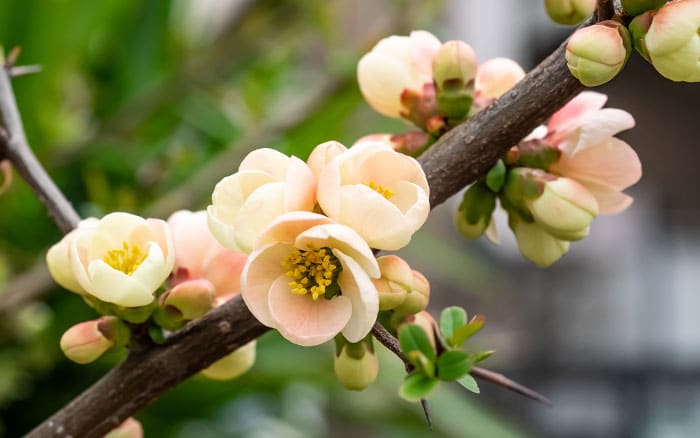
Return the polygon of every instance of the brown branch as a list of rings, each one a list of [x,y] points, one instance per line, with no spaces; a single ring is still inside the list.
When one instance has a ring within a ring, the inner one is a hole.
[[[0,132],[0,157],[6,158],[11,161],[17,171],[28,184],[46,208],[49,215],[65,234],[76,227],[80,219],[76,211],[58,188],[42,166],[30,148],[27,140],[10,81],[10,75],[7,68],[3,66],[0,70],[0,122],[3,128]],[[9,56],[7,60],[13,60]]]
[[[170,388],[229,352],[268,330],[253,318],[240,299],[234,299],[177,333],[165,344],[129,357],[73,401],[31,432],[29,437],[64,436],[99,437],[148,404]],[[500,156],[584,88],[570,75],[564,60],[565,45],[562,45],[512,89],[493,104],[443,137],[419,159],[426,172],[431,189],[430,201],[433,208],[488,171]],[[495,379],[494,383],[503,384],[503,380]],[[483,372],[478,378],[489,378]],[[509,389],[517,390],[512,384]]]

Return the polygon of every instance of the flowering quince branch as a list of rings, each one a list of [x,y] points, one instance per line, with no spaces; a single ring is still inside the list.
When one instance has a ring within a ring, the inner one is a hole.
[[[131,351],[127,359],[70,403],[32,431],[29,436],[101,436],[154,400],[171,387],[260,336],[270,329],[256,320],[238,295],[174,332],[160,344],[153,344],[150,348]],[[502,155],[582,89],[581,84],[569,74],[564,59],[565,46],[563,45],[509,91],[465,123],[459,124],[437,141],[419,160],[430,187],[429,203],[432,208],[486,173]],[[322,336],[327,340],[340,330],[354,341],[359,338],[368,319],[353,309],[351,318],[346,304],[337,305],[337,324]],[[270,183],[267,191],[276,191],[275,181],[285,180],[290,175],[307,174],[295,161],[275,158],[274,172],[263,175]],[[370,273],[375,269],[356,252],[349,258],[343,253],[352,247],[344,246],[336,257],[348,266],[343,268],[353,272],[355,282],[365,281],[363,271]],[[133,246],[117,250],[111,262],[125,273],[133,267],[132,259],[141,260],[142,255]],[[241,226],[240,223],[227,224],[232,215],[213,213],[208,216],[219,220],[219,234],[225,237],[229,226]],[[67,232],[77,225],[78,219],[65,212],[70,210],[58,209],[57,222],[63,221],[69,225],[61,228]],[[277,313],[278,309],[258,305],[256,316],[281,318],[290,317]],[[299,340],[303,334],[295,330],[294,321],[289,321],[282,334]],[[393,194],[369,180],[369,188],[388,199]],[[488,380],[508,381],[477,368],[475,373]],[[320,223],[315,229],[330,228],[342,234],[345,230]],[[93,281],[81,276],[81,287],[92,287]],[[274,192],[279,197],[306,201],[283,192]],[[411,230],[416,217],[406,217],[406,230]],[[307,228],[305,240],[321,239]],[[379,241],[381,245],[390,248],[401,243]],[[248,245],[247,241],[231,241],[231,246]],[[325,239],[349,242],[330,234]],[[335,190],[342,191],[347,185],[341,181]],[[309,345],[323,342],[318,339],[307,339]],[[251,162],[250,172],[262,172]],[[382,199],[375,197],[377,205],[384,209]],[[286,256],[291,245],[282,242]],[[12,93],[8,82],[3,96]],[[372,228],[360,230],[371,237]],[[297,263],[294,258],[285,258],[288,264]],[[256,295],[247,299],[257,300],[265,295]],[[0,99],[0,106],[7,105],[6,99]],[[422,186],[417,180],[413,185]],[[98,345],[105,345],[97,338]],[[256,255],[262,259],[262,251]]]

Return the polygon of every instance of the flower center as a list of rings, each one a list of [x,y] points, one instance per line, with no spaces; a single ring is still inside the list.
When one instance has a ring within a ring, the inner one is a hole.
[[[292,280],[288,283],[292,293],[302,295],[311,294],[313,300],[317,300],[320,296],[324,296],[329,299],[338,294],[339,290],[335,280],[342,269],[338,260],[327,247],[316,250],[304,250],[296,249],[287,256],[282,262],[282,266],[286,271],[285,275]]]
[[[380,194],[388,200],[392,198],[396,192],[392,191],[389,187],[386,187],[376,183],[374,180],[371,180],[367,183],[364,184]]]
[[[109,250],[103,258],[103,261],[111,267],[128,275],[133,274],[140,265],[146,258],[147,254],[143,252],[139,246],[135,245],[130,245],[126,242],[123,242],[122,248]]]

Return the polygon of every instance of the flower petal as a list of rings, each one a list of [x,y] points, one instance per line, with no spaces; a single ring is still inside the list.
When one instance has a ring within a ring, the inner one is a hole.
[[[590,91],[585,91],[580,93],[554,114],[550,119],[547,125],[549,131],[556,131],[564,135],[568,135],[572,122],[576,122],[583,114],[601,109],[607,100],[607,95],[601,93]]]
[[[268,295],[273,282],[281,277],[287,281],[282,263],[285,257],[293,251],[294,247],[288,244],[273,243],[261,247],[251,254],[241,276],[241,294],[246,305],[253,315],[263,324],[269,327],[276,327],[275,321],[270,314],[268,304]]]
[[[254,248],[255,244],[260,237],[264,229],[278,217],[285,212],[284,205],[284,183],[279,182],[264,185],[255,190],[247,199],[239,211],[234,226],[234,232],[233,236],[237,245],[244,252],[249,253]]]
[[[239,172],[244,171],[249,171],[264,172],[278,181],[284,180],[290,161],[290,157],[276,150],[269,148],[260,148],[252,151],[244,158],[239,167]]]
[[[583,183],[586,187],[593,195],[596,199],[599,209],[599,214],[610,215],[620,213],[632,204],[633,198],[613,188],[606,186],[593,183]]]
[[[311,212],[301,211],[296,211],[283,214],[273,221],[264,232],[257,245],[265,245],[276,242],[289,244],[293,244],[297,238],[297,236],[306,230],[317,225],[334,223],[331,219],[323,215]]]
[[[338,283],[342,292],[342,296],[348,298],[352,305],[352,314],[349,321],[342,331],[346,339],[351,342],[359,342],[368,334],[376,321],[379,309],[378,292],[366,272],[355,260],[338,249],[333,249],[334,254],[342,264],[343,269],[338,278]]]
[[[90,282],[85,289],[90,294],[105,302],[117,304],[126,307],[138,307],[150,304],[154,300],[153,290],[149,290],[146,286],[132,277],[107,265],[102,259],[92,260],[88,267]]]
[[[623,110],[611,108],[605,108],[600,110],[583,115],[580,120],[580,127],[559,144],[559,148],[566,154],[572,156],[587,148],[602,142],[620,132],[631,128],[635,125],[634,118],[627,112]]]
[[[285,211],[294,211],[298,210],[307,211],[311,211],[316,203],[316,180],[312,170],[305,162],[296,157],[291,157],[284,180],[284,205]]]
[[[284,337],[294,343],[304,346],[315,346],[332,339],[347,325],[352,313],[352,304],[350,299],[344,296],[337,296],[329,300],[322,298],[314,301],[310,295],[300,295],[294,294],[290,291],[287,277],[279,277],[271,286],[268,298],[270,313],[275,322],[275,326]]]

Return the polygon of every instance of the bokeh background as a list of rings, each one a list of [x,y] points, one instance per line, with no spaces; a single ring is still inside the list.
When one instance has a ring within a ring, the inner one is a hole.
[[[637,149],[646,171],[643,180],[630,191],[637,202],[621,215],[596,219],[590,236],[554,267],[542,271],[522,259],[502,222],[502,246],[463,241],[451,225],[457,197],[436,209],[429,222],[401,254],[432,280],[432,312],[452,304],[487,316],[488,324],[473,345],[498,351],[486,364],[550,396],[555,407],[547,408],[485,383],[478,397],[455,385],[442,384],[431,403],[435,431],[429,434],[419,407],[397,398],[403,368],[397,359],[380,349],[381,368],[378,383],[362,393],[347,392],[333,379],[331,347],[306,349],[288,344],[270,332],[259,341],[258,362],[247,375],[225,384],[196,377],[179,386],[137,416],[151,437],[421,437],[694,437],[700,429],[700,201],[695,167],[700,160],[697,138],[699,86],[667,82],[635,56],[622,74],[600,90],[610,95],[609,105],[631,111],[639,126],[622,136]],[[119,210],[165,218],[176,209],[203,209],[217,180],[233,172],[246,152],[263,145],[305,157],[316,144],[333,138],[349,144],[366,133],[404,131],[406,126],[373,113],[360,97],[355,78],[355,63],[380,37],[423,27],[444,40],[462,39],[474,46],[480,61],[499,56],[513,57],[529,70],[571,32],[548,21],[540,1],[414,0],[185,0],[173,1],[147,0],[3,0],[0,4],[0,45],[22,47],[21,64],[41,63],[44,72],[13,81],[29,140],[42,162],[84,217]],[[44,251],[61,236],[27,186],[19,179],[0,199],[0,436],[21,436],[100,377],[124,354],[114,353],[83,367],[65,359],[57,346],[60,335],[71,325],[96,316],[78,297],[53,285],[43,262]]]

